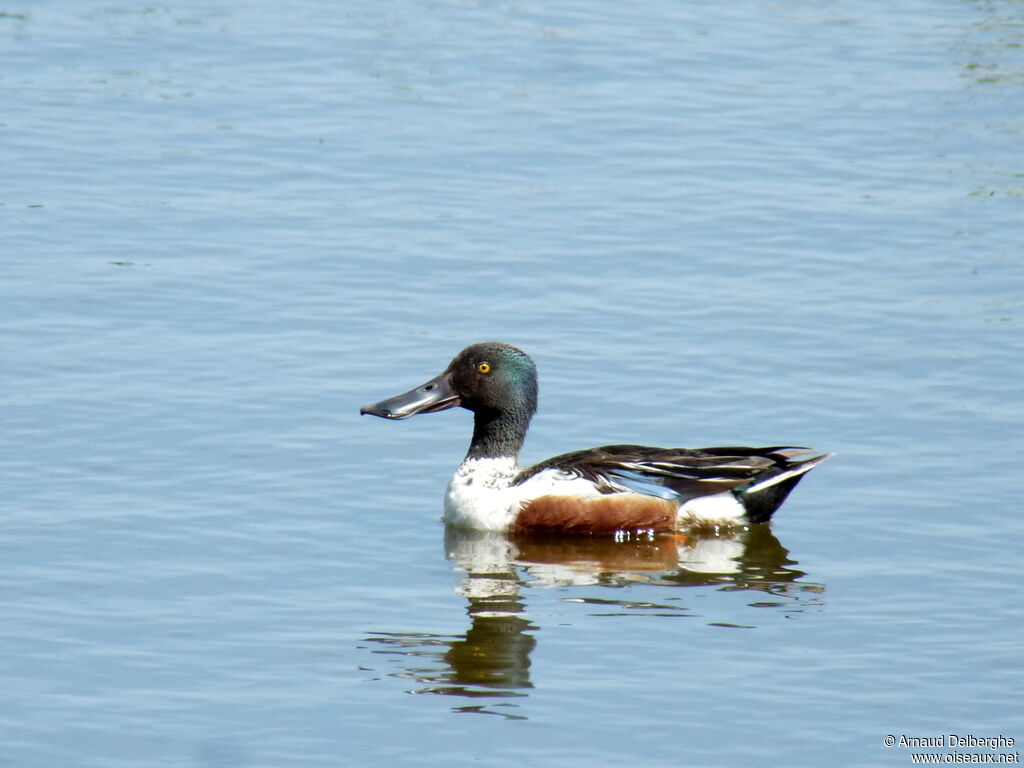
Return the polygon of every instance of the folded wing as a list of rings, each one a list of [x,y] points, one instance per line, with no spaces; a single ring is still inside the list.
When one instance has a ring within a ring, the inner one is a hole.
[[[792,446],[752,447],[715,447],[699,449],[665,448],[631,445],[613,445],[568,453],[553,457],[525,469],[515,479],[514,484],[521,483],[540,472],[553,469],[590,480],[604,493],[633,492],[684,502],[690,499],[731,490],[741,491],[780,474],[788,474],[813,458],[795,462],[793,458],[811,453],[810,449]]]

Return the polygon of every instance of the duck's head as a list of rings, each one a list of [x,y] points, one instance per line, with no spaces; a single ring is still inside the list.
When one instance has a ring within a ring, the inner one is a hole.
[[[404,419],[422,413],[432,413],[460,406],[488,419],[514,414],[528,421],[537,408],[537,379],[536,368],[530,357],[516,347],[498,342],[486,342],[472,345],[460,351],[441,374],[418,387],[407,392],[361,408],[360,413],[391,419]]]

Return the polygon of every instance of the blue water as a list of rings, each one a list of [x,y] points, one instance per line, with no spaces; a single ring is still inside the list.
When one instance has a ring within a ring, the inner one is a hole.
[[[912,749],[884,747],[886,734],[1024,737],[1020,487],[1024,424],[1024,217],[1024,14],[1019,3],[995,0],[793,3],[392,2],[371,4],[181,2],[173,4],[44,0],[0,6],[0,403],[0,766],[642,765],[647,766],[908,766]],[[770,526],[731,541],[532,544],[444,531],[440,496],[469,439],[470,415],[460,410],[394,423],[358,417],[359,406],[426,381],[465,344],[491,338],[521,345],[539,364],[542,402],[523,459],[619,441],[658,445],[801,444],[839,453],[805,479]]]

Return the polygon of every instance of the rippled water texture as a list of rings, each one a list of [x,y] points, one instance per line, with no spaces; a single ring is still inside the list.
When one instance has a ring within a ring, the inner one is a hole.
[[[0,7],[0,401],[0,765],[21,767],[442,765],[621,766],[908,766],[912,749],[884,746],[886,734],[1024,737],[1020,509],[1023,348],[1024,10],[1008,0],[782,3],[388,2],[364,4],[16,0]],[[523,459],[608,443],[667,445],[798,444],[839,453],[804,479],[770,527],[731,537],[536,542],[446,531],[439,521],[442,492],[469,439],[470,415],[460,410],[394,423],[357,416],[359,406],[426,381],[466,344],[490,338],[523,346],[541,369],[541,405]]]

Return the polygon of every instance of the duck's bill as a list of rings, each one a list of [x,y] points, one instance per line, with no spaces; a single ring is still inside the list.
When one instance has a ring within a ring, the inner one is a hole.
[[[459,396],[453,392],[447,372],[410,391],[360,408],[360,414],[367,414],[395,420],[404,419],[419,414],[443,411],[460,405]]]

